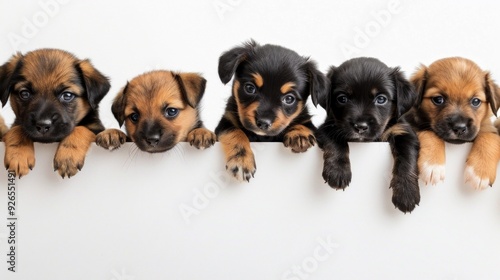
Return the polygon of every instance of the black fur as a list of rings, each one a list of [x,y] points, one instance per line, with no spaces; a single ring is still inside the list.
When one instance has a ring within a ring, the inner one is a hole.
[[[319,146],[324,152],[324,159],[323,178],[334,189],[345,189],[351,181],[351,173],[348,142],[388,141],[394,158],[393,176],[390,186],[393,190],[393,204],[403,212],[411,212],[420,201],[417,163],[419,148],[419,144],[417,136],[405,119],[404,114],[411,108],[417,97],[412,85],[405,79],[398,68],[390,68],[375,58],[356,58],[345,62],[338,67],[332,67],[327,76],[330,80],[330,86],[327,96],[320,98],[327,113],[326,122],[317,129],[316,136]],[[392,133],[385,133],[393,127]]]

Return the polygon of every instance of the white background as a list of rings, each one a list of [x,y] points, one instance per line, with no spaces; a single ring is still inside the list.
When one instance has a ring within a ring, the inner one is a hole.
[[[0,279],[307,279],[427,279],[498,279],[500,258],[500,201],[499,184],[483,192],[474,192],[462,183],[464,163],[470,145],[448,145],[447,180],[439,186],[422,188],[422,204],[410,215],[404,215],[392,208],[388,186],[392,161],[387,144],[360,144],[352,146],[353,182],[345,192],[335,192],[324,185],[321,176],[322,158],[317,147],[305,154],[293,155],[279,144],[254,144],[258,168],[256,178],[248,185],[214,179],[223,176],[223,159],[220,145],[201,153],[184,144],[163,155],[145,155],[130,144],[111,154],[94,146],[82,172],[70,180],[62,180],[50,169],[56,145],[37,145],[37,166],[33,172],[19,181],[18,274],[6,272],[7,228],[0,228]],[[463,56],[474,60],[500,81],[500,53],[498,49],[499,4],[493,1],[255,1],[241,0],[170,1],[60,1],[12,1],[0,0],[0,64],[7,60],[16,51],[24,52],[43,47],[66,49],[81,58],[90,58],[94,65],[111,79],[112,88],[101,104],[101,115],[106,127],[118,127],[109,109],[114,95],[131,78],[147,70],[164,69],[202,73],[208,81],[201,115],[208,128],[215,129],[231,89],[221,83],[217,74],[218,57],[222,52],[251,38],[259,42],[283,45],[315,60],[323,71],[354,56],[374,56],[391,66],[399,66],[409,76],[420,63],[428,65],[434,60],[449,56]],[[220,186],[218,193],[200,205],[199,212],[186,222],[178,208],[192,205],[201,191],[215,186]],[[320,260],[314,259],[320,240],[334,240],[335,248]],[[0,188],[0,217],[6,217],[6,188]],[[324,118],[324,110],[310,107],[318,126]],[[308,271],[306,275],[287,274],[295,265]],[[1,112],[10,124],[14,116],[7,105]],[[1,172],[0,181],[6,182],[6,174]],[[391,15],[377,21],[382,13]]]

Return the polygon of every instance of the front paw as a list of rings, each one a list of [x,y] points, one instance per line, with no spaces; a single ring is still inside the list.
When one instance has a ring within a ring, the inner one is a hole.
[[[299,153],[307,151],[311,147],[315,145],[316,140],[314,136],[312,131],[308,128],[301,125],[297,125],[284,135],[283,143],[285,147],[289,147],[292,151],[292,152]]]
[[[54,171],[57,171],[62,178],[68,177],[69,178],[75,175],[79,171],[83,168],[85,157],[86,156],[85,152],[74,148],[67,147],[60,145],[57,150],[55,155],[53,165],[54,163]]]
[[[118,129],[108,129],[103,131],[96,135],[96,141],[95,141],[97,145],[109,150],[113,150],[117,149],[122,146],[121,145],[125,143],[127,137],[125,133]]]
[[[196,128],[198,129],[194,129],[188,133],[186,141],[190,143],[190,145],[195,147],[198,149],[203,149],[208,148],[214,145],[216,141],[216,135],[212,132],[209,130],[205,128]]]
[[[490,170],[487,170],[487,166],[474,166],[467,164],[465,171],[465,182],[472,186],[475,190],[483,190],[492,185],[494,181],[496,173],[496,166]]]
[[[342,163],[325,160],[322,174],[323,178],[328,185],[333,188],[338,190],[341,189],[343,190],[350,184],[352,176],[350,165],[350,163]]]
[[[396,208],[403,212],[403,213],[412,212],[416,206],[420,203],[420,195],[417,177],[412,178],[408,177],[394,176],[391,182],[390,186],[393,191],[392,202]]]
[[[226,170],[232,174],[237,180],[241,181],[245,180],[249,183],[250,178],[253,178],[256,171],[256,165],[253,153],[250,149],[238,148],[240,149],[235,149],[234,153],[229,156],[226,162]]]
[[[35,161],[34,148],[33,144],[29,145],[23,146],[20,145],[16,146],[6,146],[6,149],[4,157],[4,164],[7,170],[13,172],[20,178],[28,174],[30,170],[32,170],[35,165]]]
[[[436,185],[440,183],[444,182],[445,176],[445,165],[443,164],[430,164],[427,162],[425,162],[421,164],[419,162],[420,178],[425,185]]]

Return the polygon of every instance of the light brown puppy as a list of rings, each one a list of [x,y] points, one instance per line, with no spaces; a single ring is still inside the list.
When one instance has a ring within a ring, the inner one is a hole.
[[[159,70],[145,73],[134,78],[119,92],[112,105],[112,111],[120,126],[124,123],[129,138],[143,151],[151,153],[164,152],[174,147],[178,142],[186,141],[197,148],[207,148],[213,145],[216,140],[215,134],[203,127],[199,114],[199,104],[205,90],[206,80],[198,74],[192,73],[177,73]],[[111,150],[115,149],[125,142],[127,136],[119,129],[108,129],[98,135],[96,141],[98,145]]]
[[[11,106],[16,116],[13,126],[3,137],[6,147],[4,162],[7,169],[14,172],[20,177],[27,174],[35,165],[34,147],[33,142],[41,142],[45,143],[60,142],[54,158],[54,168],[63,178],[75,175],[83,166],[85,157],[91,143],[95,141],[95,134],[105,130],[98,116],[98,104],[109,90],[110,86],[108,79],[92,66],[88,60],[80,60],[73,55],[65,51],[54,49],[40,49],[25,54],[17,53],[10,60],[0,67],[0,91],[2,104],[5,105],[10,96]]]
[[[422,65],[410,79],[419,93],[419,98],[412,112],[411,121],[418,131],[421,149],[418,163],[421,180],[426,184],[437,184],[445,179],[445,141],[457,144],[468,142],[473,142],[472,148],[467,159],[465,173],[465,181],[477,189],[482,189],[492,185],[495,180],[498,161],[500,156],[500,138],[491,120],[492,116],[496,113],[500,105],[500,92],[497,85],[492,80],[489,72],[481,70],[475,63],[467,59],[458,57],[437,60],[428,67]]]

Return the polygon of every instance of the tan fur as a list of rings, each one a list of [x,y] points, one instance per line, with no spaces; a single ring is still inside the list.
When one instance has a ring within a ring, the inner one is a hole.
[[[252,74],[252,75],[254,79],[255,85],[260,88],[263,86],[264,82],[263,78],[259,73],[256,73]]]
[[[385,131],[384,132],[381,138],[383,142],[384,141],[388,141],[388,139],[392,136],[397,136],[407,134],[408,132],[403,125],[399,124],[395,124]]]
[[[3,137],[9,129],[9,128],[6,124],[4,119],[1,115],[0,118],[0,139],[4,138]]]
[[[287,116],[280,110],[277,111],[276,118],[274,122],[272,124],[270,130],[274,130],[276,131],[284,129],[289,126],[292,121],[300,114],[303,109],[304,106],[303,101],[298,101],[297,105],[297,109],[292,115],[288,116]]]
[[[489,179],[489,185],[493,184],[496,178],[496,167],[498,162],[500,158],[500,139],[499,135],[495,133],[485,132],[480,132],[473,143],[473,145],[467,159],[467,166],[473,167],[475,175],[481,178],[485,178]]]
[[[283,84],[280,89],[280,90],[282,94],[286,94],[296,86],[297,85],[293,82],[288,82],[284,84]]]
[[[60,142],[54,159],[54,167],[63,178],[67,176],[68,178],[75,175],[80,170],[81,170],[84,164],[85,157],[90,147],[90,144],[96,140],[95,134],[87,128],[82,126],[77,126],[70,135]]]
[[[21,126],[14,126],[4,135],[3,140],[5,143],[5,148],[4,165],[8,171],[15,172],[17,176],[21,177],[27,175],[31,169],[35,166],[35,161],[34,146],[33,142],[30,138],[26,137],[22,130]]]
[[[432,131],[421,131],[417,133],[420,144],[420,150],[418,162],[419,170],[424,170],[424,164],[433,165],[445,165],[445,142],[440,138]]]
[[[308,128],[303,125],[295,125],[291,127],[285,135],[283,143],[285,147],[290,147],[292,151],[298,153],[307,151],[310,147],[314,146],[315,142],[315,138],[313,132]]]
[[[245,171],[252,174],[256,171],[256,166],[254,156],[251,148],[250,143],[248,138],[243,131],[239,129],[236,129],[229,132],[221,134],[219,137],[219,141],[224,152],[226,165],[226,169],[231,170],[238,168],[240,170],[247,170]]]

